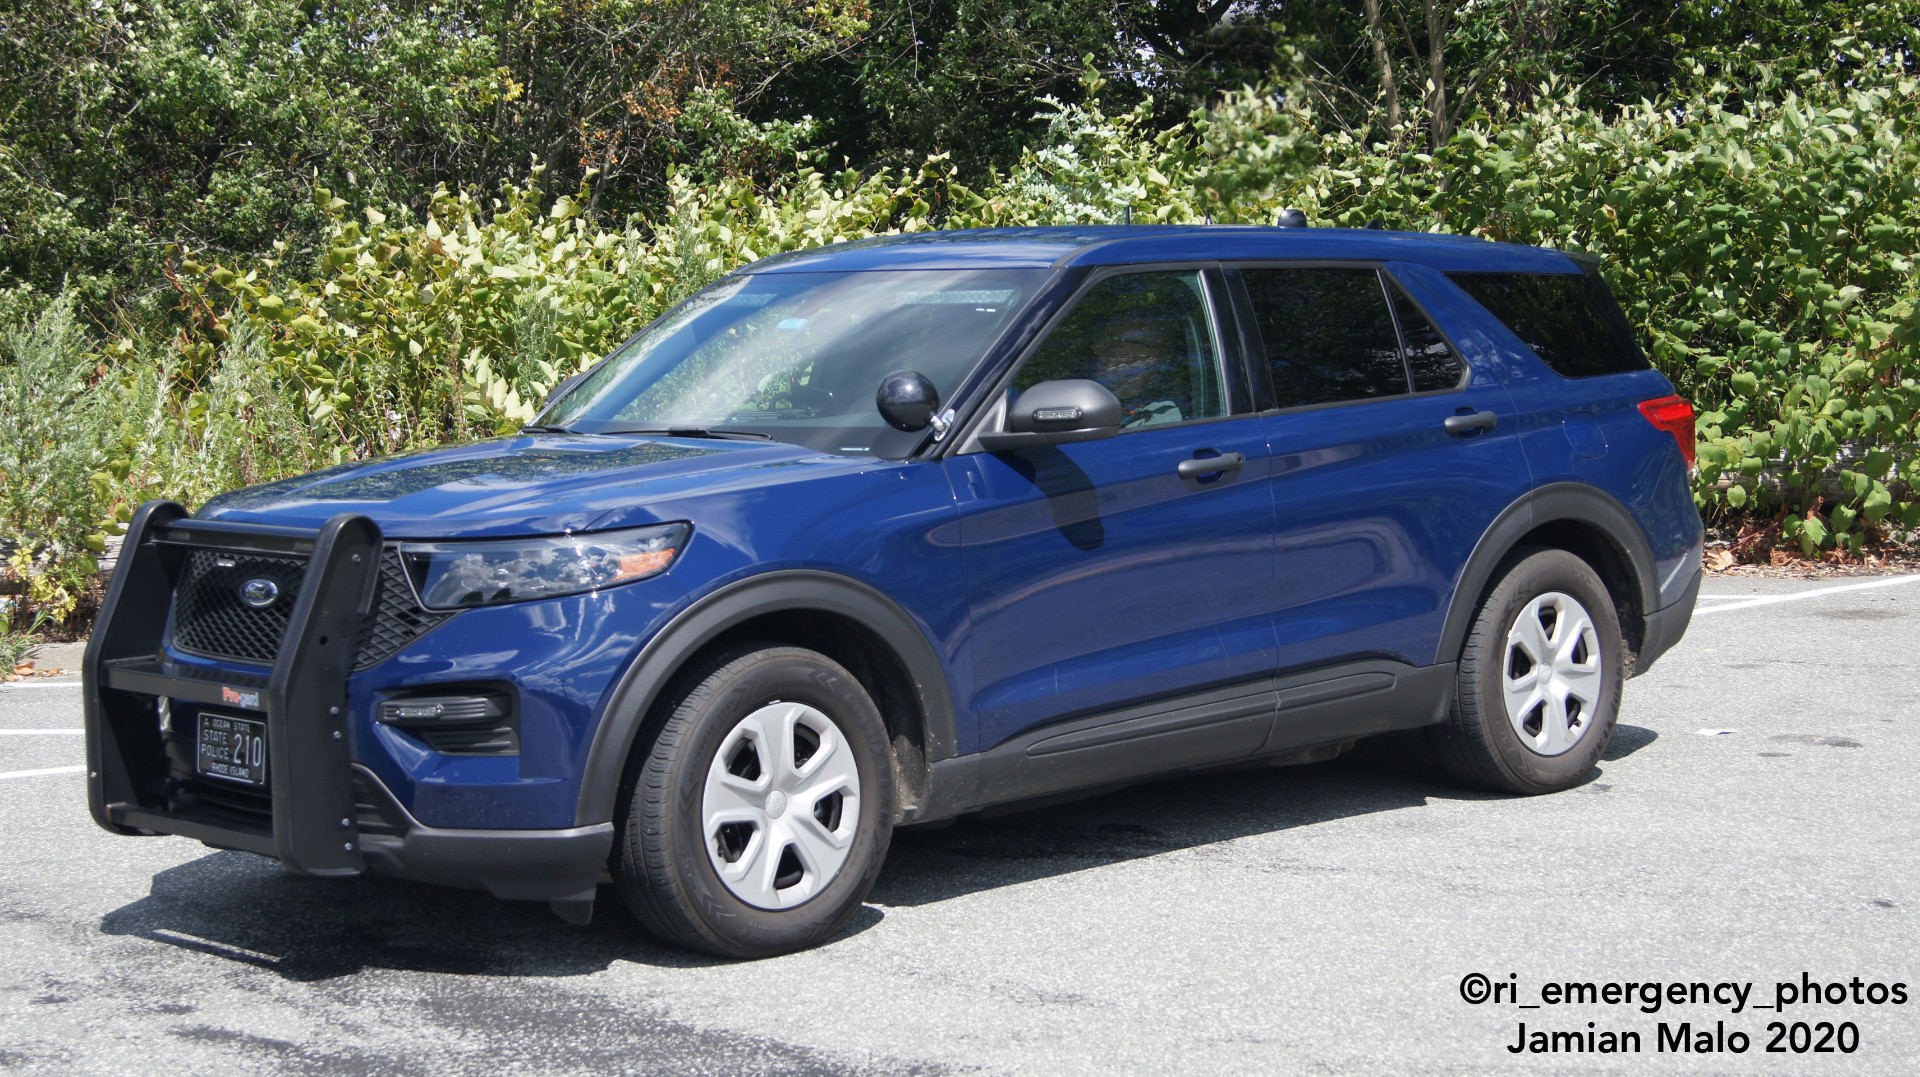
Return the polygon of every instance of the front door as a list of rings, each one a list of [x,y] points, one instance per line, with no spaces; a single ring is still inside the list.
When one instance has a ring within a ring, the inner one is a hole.
[[[1125,416],[1121,434],[1107,440],[1004,452],[960,454],[947,462],[961,513],[960,533],[971,613],[971,703],[980,750],[1063,719],[1259,680],[1273,669],[1274,641],[1268,603],[1273,587],[1273,509],[1267,481],[1267,446],[1260,419],[1232,391],[1216,302],[1219,280],[1206,270],[1175,270],[1113,274],[1089,284],[1015,373],[1011,394],[1049,380],[1085,378],[1102,382],[1120,399]],[[1194,459],[1222,461],[1217,471],[1183,478],[1178,467]]]

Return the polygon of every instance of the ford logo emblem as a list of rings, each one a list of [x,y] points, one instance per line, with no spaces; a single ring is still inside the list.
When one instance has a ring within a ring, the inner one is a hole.
[[[267,578],[254,578],[246,581],[239,587],[239,597],[244,604],[255,609],[264,609],[272,605],[279,598],[280,588],[276,582]]]

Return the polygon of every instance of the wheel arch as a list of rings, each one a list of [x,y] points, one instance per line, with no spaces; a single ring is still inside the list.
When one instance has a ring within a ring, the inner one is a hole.
[[[1510,504],[1486,530],[1458,577],[1434,661],[1449,661],[1457,656],[1497,570],[1513,550],[1527,545],[1564,549],[1586,561],[1601,577],[1615,603],[1629,650],[1637,655],[1645,641],[1647,613],[1658,607],[1657,574],[1653,553],[1641,527],[1619,501],[1598,488],[1577,483],[1559,483],[1537,489]]]
[[[814,570],[791,570],[763,574],[730,584],[700,599],[679,614],[644,646],[609,695],[586,758],[576,813],[576,826],[611,821],[631,756],[663,692],[683,669],[713,652],[749,639],[815,649],[846,667],[872,696],[886,723],[894,759],[897,821],[910,821],[926,804],[931,763],[955,754],[955,721],[944,669],[924,630],[897,603],[867,584],[839,574]]]

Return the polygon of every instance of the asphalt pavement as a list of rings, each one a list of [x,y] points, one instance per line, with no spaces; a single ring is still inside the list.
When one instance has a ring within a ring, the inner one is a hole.
[[[1689,636],[1651,672],[1627,685],[1619,731],[1597,776],[1570,792],[1530,800],[1460,790],[1426,764],[1418,736],[1375,739],[1333,763],[1168,780],[1048,809],[901,835],[869,903],[841,937],[811,952],[749,964],[690,955],[652,942],[605,891],[590,927],[570,928],[540,907],[385,879],[303,880],[267,860],[175,838],[117,839],[93,827],[84,804],[79,692],[69,683],[0,688],[0,1073],[68,1074],[864,1074],[868,1073],[1209,1074],[1913,1073],[1920,1064],[1920,736],[1920,577],[1825,581],[1712,579]]]

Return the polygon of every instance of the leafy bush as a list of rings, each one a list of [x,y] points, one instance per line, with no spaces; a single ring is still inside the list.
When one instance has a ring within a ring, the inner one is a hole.
[[[347,219],[337,198],[326,276],[282,282],[265,270],[208,269],[198,293],[218,334],[251,323],[344,453],[362,454],[507,429],[530,418],[547,388],[708,280],[766,254],[891,231],[1094,222],[1269,221],[1281,206],[1300,206],[1321,223],[1457,232],[1597,253],[1661,367],[1701,408],[1698,501],[1706,513],[1790,511],[1786,533],[1806,551],[1858,543],[1867,526],[1918,526],[1915,353],[1920,307],[1913,257],[1920,238],[1920,152],[1910,135],[1920,114],[1917,84],[1858,49],[1846,77],[1780,79],[1760,68],[1732,108],[1726,83],[1610,117],[1582,107],[1573,93],[1542,94],[1533,106],[1465,127],[1435,155],[1315,133],[1312,116],[1280,95],[1243,90],[1184,125],[1152,130],[1150,102],[1119,116],[1102,112],[1091,73],[1087,105],[1048,104],[1046,137],[1008,172],[970,189],[936,156],[915,175],[799,172],[769,191],[739,179],[698,186],[676,177],[660,219],[614,232],[587,221],[571,197],[543,206],[530,187],[506,189],[485,218],[480,198],[440,193],[427,220]]]
[[[99,470],[104,461],[102,430],[111,420],[104,397],[87,391],[96,360],[88,354],[69,301],[48,304],[29,325],[0,332],[0,534],[10,548],[4,550],[6,568],[25,583],[29,599],[58,620],[72,611],[83,576],[95,571],[93,555],[106,549],[99,521],[107,489]]]
[[[1787,511],[1786,534],[1808,554],[1840,543],[1857,549],[1864,528],[1891,518],[1907,529],[1920,524],[1916,430],[1920,284],[1913,264],[1920,241],[1920,155],[1913,140],[1920,102],[1913,79],[1876,76],[1875,56],[1860,53],[1849,79],[1764,80],[1741,88],[1741,108],[1726,106],[1727,84],[1605,120],[1563,96],[1498,125],[1465,131],[1436,156],[1412,155],[1417,170],[1367,154],[1330,165],[1349,185],[1324,201],[1331,217],[1350,224],[1371,218],[1598,253],[1657,363],[1701,411],[1698,501],[1706,513]]]
[[[1152,102],[1108,115],[1090,71],[1083,103],[1044,102],[1045,135],[1007,170],[964,185],[944,155],[911,172],[824,170],[807,155],[777,183],[670,176],[660,212],[618,224],[586,214],[593,176],[573,196],[542,196],[539,171],[494,195],[438,189],[423,212],[353,205],[323,188],[312,206],[324,240],[314,251],[253,260],[175,251],[185,331],[169,338],[126,336],[90,355],[62,302],[7,339],[4,527],[40,564],[77,574],[99,542],[99,523],[154,495],[196,503],[215,492],[344,460],[509,431],[530,419],[550,387],[724,272],[774,253],[899,231],[1098,222],[1269,222],[1281,207],[1303,207],[1315,223],[1462,233],[1597,253],[1660,366],[1701,408],[1698,501],[1706,514],[1772,514],[1804,552],[1858,544],[1871,528],[1920,526],[1916,345],[1920,343],[1919,86],[1887,55],[1850,45],[1834,71],[1729,67],[1666,100],[1608,114],[1549,84],[1524,107],[1474,117],[1433,153],[1368,141],[1316,120],[1301,92],[1245,89],[1171,127],[1156,125]],[[13,291],[2,314],[38,306],[31,292]]]
[[[497,199],[438,191],[423,221],[366,208],[363,221],[347,215],[346,202],[323,189],[318,196],[330,221],[320,277],[283,276],[272,261],[248,268],[186,261],[188,302],[201,312],[201,335],[182,346],[189,367],[205,370],[230,351],[237,332],[257,342],[276,378],[302,395],[306,418],[341,460],[506,431],[531,418],[545,392],[562,377],[582,369],[649,320],[735,265],[778,251],[868,235],[889,225],[902,194],[884,179],[844,175],[832,181],[806,169],[787,185],[758,196],[745,180],[698,189],[680,177],[669,184],[670,208],[651,231],[600,228],[581,213],[584,194],[544,201],[533,184],[505,188]]]

